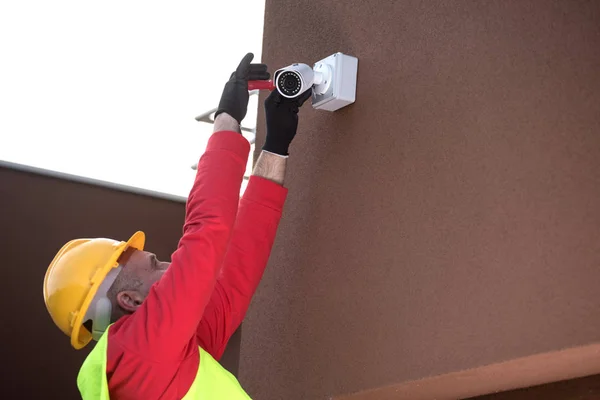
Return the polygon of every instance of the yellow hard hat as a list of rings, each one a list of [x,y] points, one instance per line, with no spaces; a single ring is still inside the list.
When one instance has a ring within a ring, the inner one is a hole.
[[[92,339],[92,333],[83,326],[84,318],[97,291],[109,272],[119,266],[118,259],[125,250],[130,247],[139,250],[143,250],[145,239],[145,234],[139,230],[126,242],[103,238],[89,239],[77,239],[69,242],[61,248],[49,266],[45,275],[43,293],[46,306],[55,324],[67,335],[71,337],[71,345],[76,349],[80,349],[87,345]]]

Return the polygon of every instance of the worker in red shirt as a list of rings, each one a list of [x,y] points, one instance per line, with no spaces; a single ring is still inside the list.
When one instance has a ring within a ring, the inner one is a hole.
[[[138,231],[126,242],[102,238],[73,240],[61,248],[48,268],[44,282],[44,297],[47,308],[55,324],[70,337],[73,348],[81,349],[92,340],[98,341],[82,366],[77,379],[79,389],[84,400],[222,399],[227,400],[250,399],[235,378],[218,364],[230,337],[241,323],[267,263],[281,215],[287,192],[283,185],[289,146],[296,133],[298,122],[298,110],[311,94],[310,90],[297,99],[286,99],[274,90],[265,102],[267,138],[243,197],[238,197],[251,146],[240,133],[240,123],[246,114],[249,97],[248,80],[269,80],[266,64],[251,64],[253,56],[250,52],[241,62],[225,86],[216,116],[213,133],[199,162],[195,181],[187,202],[183,235],[169,263],[160,261],[151,253],[144,250],[145,235]]]

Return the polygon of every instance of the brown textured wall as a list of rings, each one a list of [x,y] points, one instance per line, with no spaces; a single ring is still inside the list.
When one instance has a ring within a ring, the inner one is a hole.
[[[600,340],[600,297],[597,289],[600,276],[600,50],[600,2],[588,1],[515,0],[491,2],[458,1],[306,0],[267,0],[263,58],[273,69],[296,61],[311,63],[338,50],[359,57],[359,81],[356,104],[333,114],[302,109],[299,135],[292,147],[287,182],[291,192],[269,268],[244,327],[240,369],[242,381],[252,396],[262,399],[317,399],[447,373]],[[264,124],[260,121],[258,142],[264,138]]]
[[[534,399],[553,400],[597,400],[600,396],[600,376],[597,375],[588,377],[566,381],[557,382],[545,385],[522,389],[509,392],[488,395],[469,399],[472,400],[530,400]]]
[[[76,377],[80,366],[90,349],[78,351],[72,349],[66,336],[55,327],[46,310],[42,295],[43,279],[47,266],[61,246],[69,240],[79,237],[109,237],[125,241],[135,230],[143,230],[147,235],[147,249],[155,252],[162,259],[168,260],[180,237],[185,211],[183,203],[154,198],[0,167],[0,251],[2,255],[4,276],[0,281],[0,292],[3,296],[4,318],[0,338],[5,376],[2,392],[12,399],[38,399],[43,398],[80,399],[76,386]],[[236,373],[239,353],[239,334],[235,334],[221,363]]]
[[[464,370],[457,371],[363,391],[347,395],[334,396],[330,400],[450,400],[470,398],[485,393],[505,392],[514,389],[535,386],[547,383],[567,380],[591,375],[600,370],[600,343],[573,348],[537,354]],[[586,389],[583,383],[578,389]],[[531,399],[540,399],[533,395]]]

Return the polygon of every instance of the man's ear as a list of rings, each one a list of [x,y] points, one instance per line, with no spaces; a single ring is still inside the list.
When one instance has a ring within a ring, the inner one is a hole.
[[[117,302],[120,307],[124,310],[131,313],[137,310],[142,303],[145,298],[137,291],[122,291],[117,294]]]

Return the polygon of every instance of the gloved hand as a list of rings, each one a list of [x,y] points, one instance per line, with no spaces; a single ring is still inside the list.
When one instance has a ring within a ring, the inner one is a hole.
[[[282,96],[277,90],[273,90],[264,103],[265,108],[267,132],[265,145],[263,146],[263,150],[280,155],[287,156],[289,147],[296,134],[298,125],[298,113],[299,109],[312,94],[312,89],[309,89],[297,98],[293,99],[289,99]]]
[[[248,80],[268,80],[270,75],[265,64],[250,64],[255,55],[248,53],[242,60],[236,70],[231,76],[224,88],[215,117],[224,112],[228,114],[240,123],[246,115],[249,98],[248,85]]]

